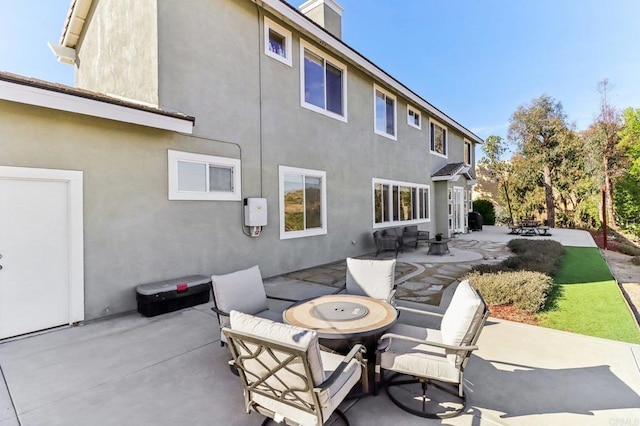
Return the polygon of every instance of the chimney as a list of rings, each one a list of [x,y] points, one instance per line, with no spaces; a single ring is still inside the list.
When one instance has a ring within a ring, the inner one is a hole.
[[[341,16],[344,9],[334,0],[309,0],[299,6],[299,10],[306,16],[318,24],[337,38],[341,39]]]

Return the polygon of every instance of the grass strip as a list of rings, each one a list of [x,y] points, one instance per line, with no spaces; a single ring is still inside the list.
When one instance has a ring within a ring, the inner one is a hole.
[[[565,247],[565,253],[561,265],[554,278],[558,288],[553,294],[547,309],[540,313],[540,325],[550,328],[568,331],[586,335],[633,343],[640,343],[640,332],[605,261],[597,248],[577,247]]]

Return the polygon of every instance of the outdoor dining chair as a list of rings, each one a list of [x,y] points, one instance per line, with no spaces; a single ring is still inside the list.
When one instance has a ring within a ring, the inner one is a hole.
[[[391,303],[394,297],[396,289],[395,280],[395,275],[396,259],[384,260],[358,259],[356,258],[346,258],[347,265],[345,289],[347,294],[362,295],[384,300]]]
[[[278,423],[302,425],[321,425],[328,421],[334,413],[350,424],[338,407],[356,384],[367,377],[366,364],[361,357],[365,347],[359,344],[354,345],[346,356],[321,350],[316,331],[232,311],[230,315],[230,328],[222,328],[233,357],[232,362],[238,371],[244,391],[245,408],[247,413],[255,411],[267,417],[263,425],[271,419]]]
[[[441,314],[404,307],[396,307],[400,312],[405,311],[425,315],[437,315],[442,317],[439,330],[398,323],[380,338],[376,354],[374,393],[378,392],[380,384],[384,385],[391,400],[402,409],[416,415],[432,418],[447,418],[458,414],[465,408],[464,381],[464,371],[473,350],[477,349],[476,343],[489,313],[487,306],[480,295],[466,279],[458,284],[451,301],[445,313]],[[385,379],[384,369],[391,373],[391,377]]]
[[[290,302],[298,302],[295,300],[271,296],[267,297],[259,268],[257,265],[247,269],[223,275],[212,275],[212,284],[214,304],[213,311],[217,314],[221,330],[224,327],[228,327],[230,323],[229,316],[233,309],[241,312],[276,321],[282,321],[282,312],[269,309],[268,299],[280,300]],[[226,338],[221,331],[221,347],[226,343]]]

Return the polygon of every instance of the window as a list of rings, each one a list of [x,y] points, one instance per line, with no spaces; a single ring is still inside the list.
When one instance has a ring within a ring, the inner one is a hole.
[[[408,123],[409,125],[418,129],[421,129],[421,115],[419,111],[408,105],[407,108],[407,117]]]
[[[323,54],[301,41],[301,106],[343,121],[347,121],[346,112],[346,81],[347,71],[346,66]]]
[[[396,140],[396,98],[389,93],[374,85],[374,107],[375,133]]]
[[[430,121],[430,152],[446,157],[447,155],[447,129],[443,126],[433,121]]]
[[[265,54],[273,58],[290,66],[292,66],[292,33],[266,17],[264,19],[264,28]]]
[[[430,219],[430,193],[429,186],[418,184],[377,179],[373,178],[374,228],[400,223],[413,223],[428,222]]]
[[[241,161],[237,159],[190,153],[168,150],[168,176],[169,200],[204,200],[237,201],[241,200]]]
[[[465,140],[464,143],[464,163],[468,165],[472,165],[472,145],[469,141]]]
[[[285,239],[327,234],[326,205],[326,172],[322,171],[279,166],[280,204],[280,238]]]

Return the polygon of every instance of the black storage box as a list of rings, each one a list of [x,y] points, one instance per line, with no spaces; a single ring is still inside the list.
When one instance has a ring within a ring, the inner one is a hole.
[[[140,285],[136,286],[136,296],[138,312],[148,317],[150,317],[200,304],[206,303],[210,300],[211,282],[210,278],[200,275],[193,275],[184,277]]]

